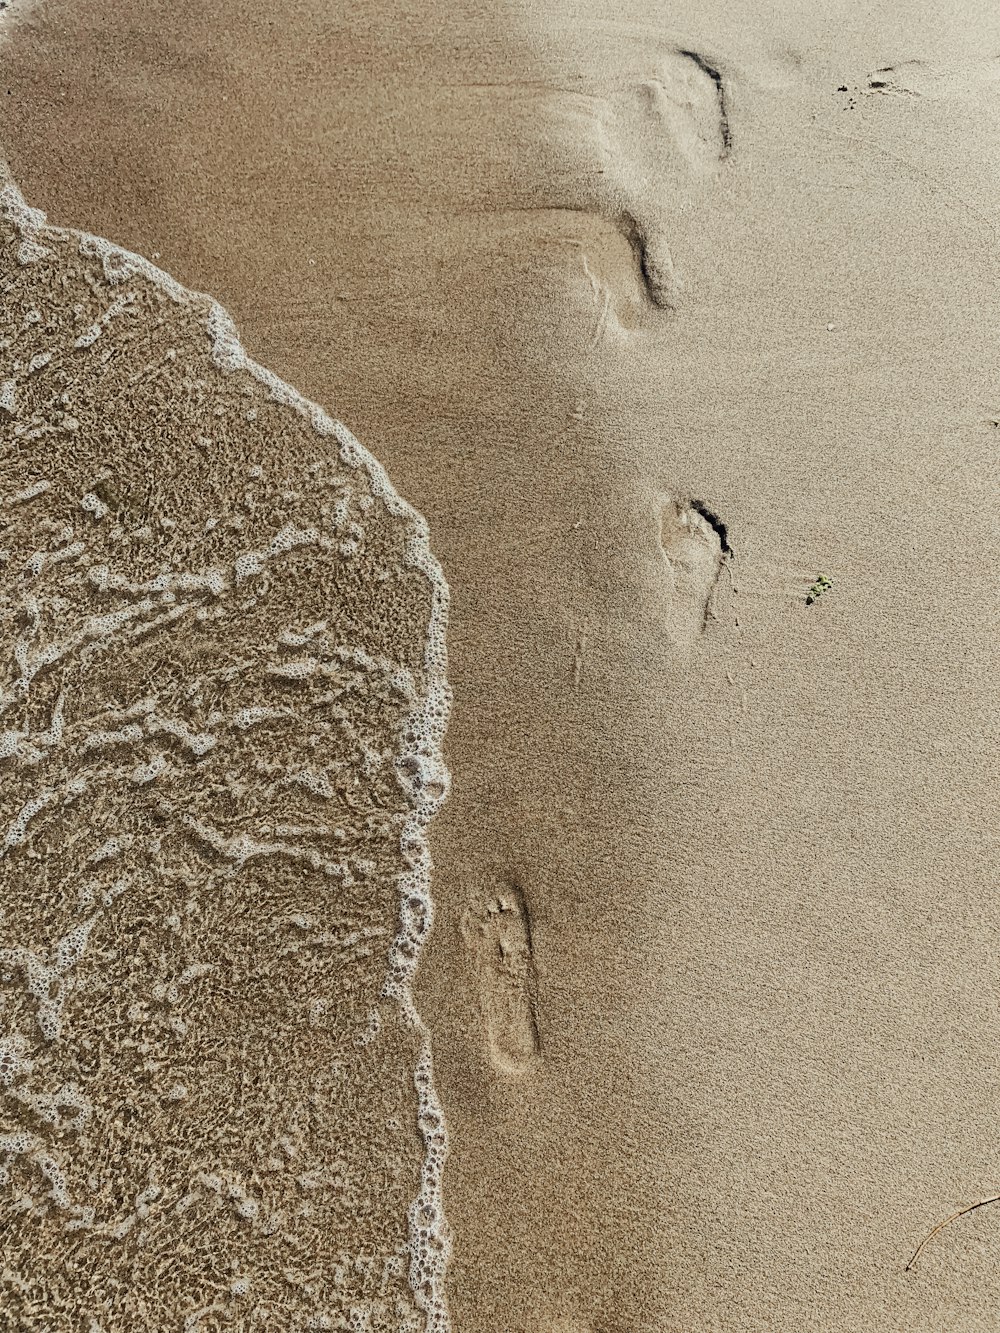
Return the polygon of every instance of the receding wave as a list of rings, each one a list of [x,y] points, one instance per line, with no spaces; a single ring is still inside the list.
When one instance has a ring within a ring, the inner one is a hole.
[[[344,427],[248,358],[222,308],[103,239],[49,226],[0,173],[0,1004],[0,1302],[15,1327],[131,1333],[137,1329],[447,1330],[444,1279],[450,1241],[440,1193],[447,1134],[434,1088],[429,1036],[413,1006],[410,982],[432,920],[426,826],[447,790],[441,750],[449,703],[444,642],[449,594],[420,517],[395,494],[383,470]]]

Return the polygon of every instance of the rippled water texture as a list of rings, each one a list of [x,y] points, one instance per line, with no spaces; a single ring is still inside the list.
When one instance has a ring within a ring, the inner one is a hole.
[[[3,324],[0,358],[0,1227],[5,1237],[2,1305],[17,1327],[112,1333],[140,1328],[446,1329],[442,1279],[449,1244],[439,1190],[446,1145],[426,1034],[410,1000],[410,981],[431,916],[425,826],[447,787],[439,752],[448,707],[443,646],[448,590],[427,546],[426,528],[348,431],[246,358],[224,311],[98,239],[48,227],[7,182],[0,242]]]

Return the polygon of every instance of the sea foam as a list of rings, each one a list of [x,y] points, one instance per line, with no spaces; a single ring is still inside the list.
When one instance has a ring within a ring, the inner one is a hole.
[[[180,306],[196,308],[219,372],[249,378],[334,445],[342,463],[367,479],[358,507],[363,520],[375,501],[403,525],[402,562],[423,577],[431,590],[420,677],[357,646],[316,656],[327,622],[291,627],[272,646],[273,670],[293,690],[303,682],[316,691],[346,670],[387,682],[407,704],[394,763],[396,781],[406,795],[406,811],[399,828],[399,914],[381,994],[416,1037],[413,1083],[424,1156],[419,1189],[408,1210],[408,1281],[428,1333],[448,1333],[445,1279],[451,1240],[442,1200],[442,1176],[448,1145],[445,1120],[434,1084],[430,1035],[413,1003],[413,978],[433,920],[427,826],[447,793],[448,776],[441,753],[450,704],[445,643],[450,590],[431,550],[426,521],[396,493],[382,465],[339,422],[247,355],[228,314],[211,298],[189,292],[150,262],[99,237],[50,226],[42,212],[27,205],[6,169],[0,163],[0,209],[16,235],[16,264],[23,269],[49,264],[67,244],[101,269],[110,299],[71,344],[74,355],[111,356],[102,346],[145,299],[142,280]],[[15,672],[0,689],[0,728],[32,697],[37,681],[74,662],[91,662],[116,644],[125,652],[135,643],[214,616],[249,586],[265,587],[271,564],[305,556],[314,545],[348,563],[362,546],[363,525],[345,526],[350,497],[341,496],[329,532],[285,523],[266,545],[249,545],[226,564],[131,578],[94,556],[87,526],[120,541],[106,491],[96,484],[78,495],[64,535],[78,539],[35,552],[28,579],[86,566],[79,581],[96,595],[125,597],[125,605],[81,619],[67,638],[41,645],[43,612],[24,600],[26,627],[14,648]],[[88,764],[107,752],[129,754],[126,773],[134,790],[155,792],[180,765],[210,762],[218,736],[253,739],[262,726],[284,726],[290,708],[250,705],[200,731],[144,699],[78,739]],[[97,910],[56,942],[46,959],[24,946],[0,951],[0,962],[23,969],[29,991],[43,987],[36,1018],[49,1042],[59,1037],[64,1021],[64,998],[114,895],[84,886],[79,902],[98,900]],[[351,869],[302,846],[298,824],[288,834],[255,841],[246,835],[227,839],[208,820],[177,812],[168,798],[158,798],[160,815],[183,825],[215,855],[242,868],[253,856],[286,857],[353,883]],[[15,811],[0,839],[0,857],[20,852],[37,822],[90,796],[90,768],[58,787],[40,787]],[[39,1137],[26,1132],[0,1144],[6,1179],[18,1154],[33,1160],[51,1200],[76,1227],[91,1225],[94,1208],[70,1203],[62,1170]],[[23,449],[40,426],[18,416],[25,384],[49,369],[50,352],[13,363],[0,388],[0,430]],[[6,729],[0,756],[30,771],[64,743],[62,695],[42,731],[25,724]],[[158,841],[134,830],[104,837],[88,860],[93,867],[142,854],[154,868],[162,854]],[[44,477],[10,492],[1,504],[8,515],[61,500]],[[242,1219],[255,1224],[257,1204],[239,1181],[219,1179],[218,1190]],[[330,800],[328,780],[303,767],[286,782],[315,803]],[[16,1035],[3,1048],[1,1073],[31,1065]],[[174,519],[163,517],[159,537],[134,528],[129,538],[169,546]],[[156,1190],[117,1228],[130,1230],[158,1207]],[[254,1283],[242,1272],[231,1282],[230,1295],[248,1299]],[[88,1117],[90,1104],[74,1086],[63,1100]],[[183,1105],[189,1090],[175,1081],[164,1097]],[[211,967],[199,964],[180,980],[204,976]],[[72,434],[75,419],[65,411],[59,428]],[[156,470],[155,435],[150,441],[150,468]],[[177,1015],[172,1030],[183,1035],[184,1021]],[[182,907],[167,920],[179,929]],[[217,519],[203,524],[211,541]],[[132,1006],[138,1019],[147,1009],[139,1001]],[[243,603],[252,615],[256,592]],[[1,371],[11,356],[0,352]]]

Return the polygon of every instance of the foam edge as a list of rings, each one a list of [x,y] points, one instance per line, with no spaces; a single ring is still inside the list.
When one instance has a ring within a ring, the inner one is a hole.
[[[395,491],[382,464],[337,420],[246,354],[230,314],[208,294],[190,291],[145,258],[94,235],[49,224],[43,211],[27,205],[4,158],[0,158],[0,210],[18,233],[29,255],[43,257],[46,237],[76,238],[82,255],[101,260],[105,278],[114,286],[140,273],[179,304],[204,303],[213,360],[223,372],[245,371],[268,389],[272,398],[306,417],[318,434],[336,438],[342,462],[367,474],[373,492],[382,499],[390,513],[406,522],[406,564],[423,572],[432,588],[431,609],[424,651],[424,686],[405,722],[398,768],[412,805],[401,834],[401,848],[408,870],[400,879],[400,927],[391,948],[383,998],[397,1002],[405,1021],[416,1031],[419,1047],[414,1073],[418,1124],[425,1148],[420,1190],[408,1209],[410,1282],[417,1304],[426,1314],[426,1333],[451,1333],[444,1282],[451,1251],[451,1234],[443,1207],[443,1172],[448,1150],[446,1121],[434,1085],[430,1034],[416,1008],[411,989],[421,952],[432,928],[431,861],[427,828],[446,796],[450,778],[442,755],[452,696],[447,681],[446,637],[450,592],[442,569],[431,551],[427,520]]]

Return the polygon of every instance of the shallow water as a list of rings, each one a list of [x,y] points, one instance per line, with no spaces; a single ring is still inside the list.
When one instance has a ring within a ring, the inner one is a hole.
[[[98,238],[47,226],[7,182],[0,242],[4,335],[0,345],[0,766],[0,1099],[0,1224],[5,1236],[4,1311],[22,1327],[198,1329],[237,1319],[241,1328],[447,1329],[443,1282],[449,1239],[440,1192],[447,1137],[434,1086],[429,1039],[412,1003],[411,980],[432,915],[426,828],[448,785],[440,751],[449,704],[444,645],[449,590],[428,548],[426,527],[347,430],[246,357],[222,309]]]

